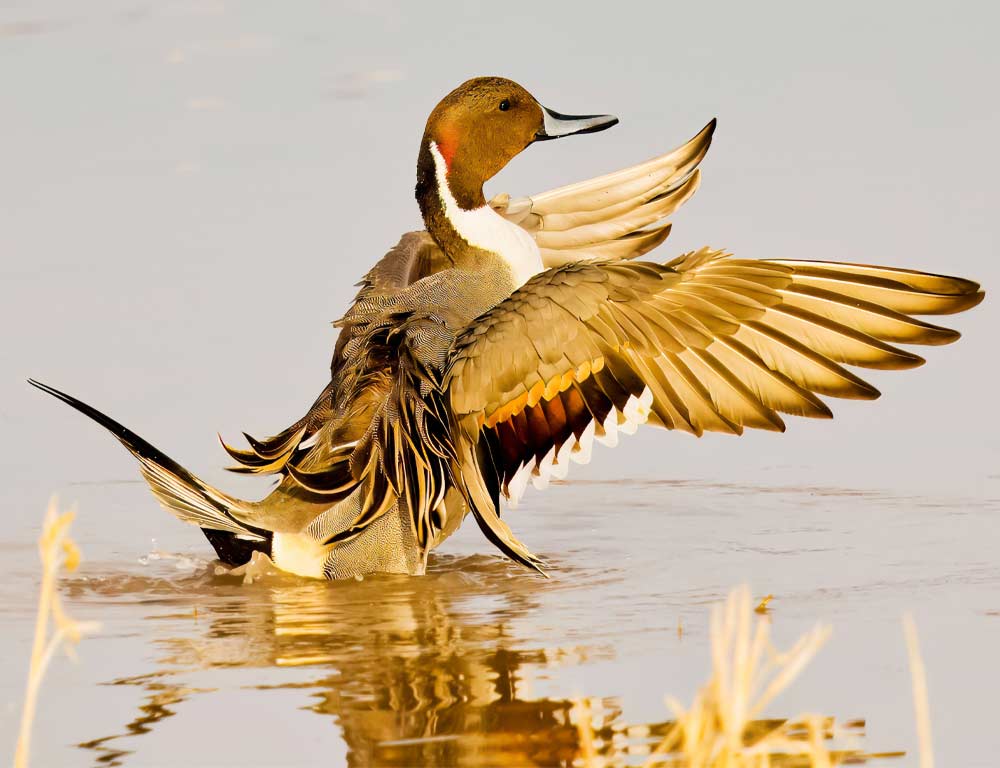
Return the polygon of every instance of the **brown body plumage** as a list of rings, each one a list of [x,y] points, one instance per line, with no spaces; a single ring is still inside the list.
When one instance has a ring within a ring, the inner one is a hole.
[[[159,501],[183,520],[202,526],[222,559],[240,564],[254,548],[267,552],[281,568],[306,575],[339,578],[371,572],[423,573],[428,553],[455,530],[470,510],[489,539],[516,561],[540,570],[541,565],[500,518],[502,496],[515,502],[525,483],[563,474],[569,460],[587,460],[591,443],[646,422],[699,435],[708,430],[738,434],[746,427],[783,431],[781,413],[826,418],[832,413],[817,395],[872,399],[877,390],[844,367],[909,368],[923,360],[894,344],[948,344],[959,334],[911,317],[959,312],[977,304],[984,295],[972,281],[882,267],[787,260],[748,261],[706,248],[663,264],[632,260],[660,244],[669,232],[668,217],[695,192],[700,178],[697,167],[710,145],[715,121],[680,149],[635,167],[529,198],[484,200],[481,186],[514,156],[536,140],[601,130],[617,122],[609,116],[566,117],[544,109],[519,85],[500,78],[479,78],[456,89],[431,114],[420,146],[416,193],[427,231],[408,233],[366,276],[355,301],[340,322],[329,383],[303,418],[271,439],[248,438],[249,451],[225,446],[242,472],[279,474],[280,484],[261,502],[240,501],[206,485],[127,429],[70,396],[39,385],[108,427],[135,456]]]

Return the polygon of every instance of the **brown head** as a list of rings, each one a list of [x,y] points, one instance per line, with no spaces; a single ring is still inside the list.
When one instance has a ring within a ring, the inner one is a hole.
[[[437,184],[447,183],[454,198],[463,209],[470,210],[484,205],[483,184],[497,173],[514,157],[535,141],[603,130],[617,123],[617,118],[607,115],[567,116],[544,108],[530,93],[513,81],[499,77],[479,77],[465,82],[449,94],[435,107],[427,121],[418,162],[417,198],[424,210],[424,196],[437,190]],[[434,149],[444,160],[447,179],[436,179]]]

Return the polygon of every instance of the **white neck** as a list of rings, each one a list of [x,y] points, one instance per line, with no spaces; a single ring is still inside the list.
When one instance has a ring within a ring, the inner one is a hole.
[[[470,246],[497,254],[509,264],[516,286],[521,286],[532,276],[545,270],[539,250],[532,236],[520,226],[507,220],[487,205],[471,210],[462,209],[453,196],[447,182],[447,164],[436,143],[431,141],[430,148],[435,164],[435,174],[438,184],[438,192],[444,208],[444,213],[456,231]]]

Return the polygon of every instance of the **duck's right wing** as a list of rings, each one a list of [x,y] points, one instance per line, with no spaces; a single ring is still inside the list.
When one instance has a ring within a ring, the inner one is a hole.
[[[533,235],[540,250],[544,265],[549,268],[588,258],[617,259],[633,259],[653,249],[667,238],[671,224],[666,221],[697,189],[701,178],[697,167],[709,149],[716,124],[714,118],[704,129],[682,146],[668,153],[637,165],[605,175],[527,197],[513,198],[506,194],[498,195],[489,204],[509,220],[520,225]]]

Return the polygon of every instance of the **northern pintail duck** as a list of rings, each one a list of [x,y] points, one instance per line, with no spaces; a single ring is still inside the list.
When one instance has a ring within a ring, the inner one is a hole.
[[[800,260],[746,260],[706,247],[664,263],[635,260],[663,242],[671,229],[666,219],[695,192],[716,121],[678,149],[628,169],[528,197],[484,199],[483,185],[524,149],[539,141],[605,130],[618,122],[610,115],[569,116],[547,109],[515,81],[488,76],[467,81],[445,97],[429,115],[418,154],[416,194],[426,230],[408,233],[366,274],[356,299],[340,321],[329,383],[302,418],[272,438],[248,440],[249,450],[224,445],[242,473],[278,475],[279,485],[261,501],[240,500],[208,485],[134,433],[83,402],[38,382],[31,382],[102,424],[138,459],[142,473],[160,503],[182,521],[200,526],[223,562],[239,565],[261,550],[286,572],[333,579],[378,572],[422,574],[429,554],[471,513],[488,539],[512,560],[541,572],[542,565],[500,517],[503,502],[515,503],[529,481],[537,486],[564,475],[570,462],[588,462],[593,441],[610,443],[644,423],[700,435],[707,430],[738,435],[746,428],[783,431],[782,413],[828,419],[832,412],[819,396],[874,400],[880,393],[846,367],[905,370],[924,361],[895,344],[941,345],[957,340],[959,333],[912,317],[956,313],[977,305],[985,295],[969,280],[885,267]]]

